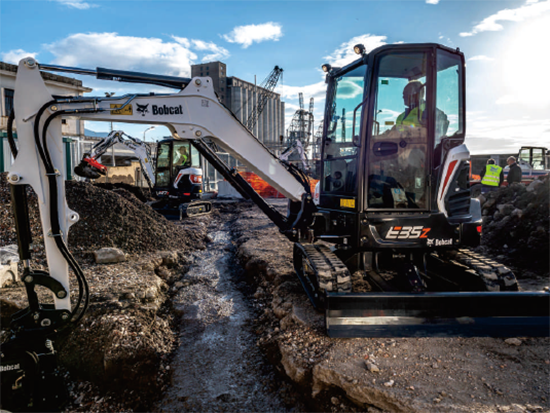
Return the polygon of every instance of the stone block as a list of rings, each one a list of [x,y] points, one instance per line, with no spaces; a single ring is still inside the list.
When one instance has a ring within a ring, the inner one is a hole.
[[[103,248],[94,252],[94,255],[96,263],[101,264],[111,263],[126,262],[126,254],[121,250],[117,248]]]
[[[0,265],[0,287],[3,287],[5,283],[11,282],[15,282],[19,281],[17,262],[11,262],[8,264]]]

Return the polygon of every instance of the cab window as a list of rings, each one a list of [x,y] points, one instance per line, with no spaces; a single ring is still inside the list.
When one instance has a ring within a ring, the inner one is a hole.
[[[323,153],[323,177],[322,186],[324,194],[355,194],[358,148],[360,144],[359,136],[360,130],[360,120],[361,108],[356,109],[362,102],[364,98],[364,85],[366,69],[366,65],[362,65],[333,80],[331,87],[326,115],[328,119],[327,131]],[[354,110],[356,117],[354,124]]]
[[[161,187],[165,187],[169,186],[170,180],[170,144],[162,144],[158,146],[157,159],[157,165],[155,173],[156,177],[156,186]]]

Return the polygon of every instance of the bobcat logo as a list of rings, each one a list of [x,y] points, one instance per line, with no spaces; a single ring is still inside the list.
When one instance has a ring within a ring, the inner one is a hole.
[[[149,112],[148,110],[148,106],[149,104],[144,105],[136,104],[137,106],[137,111],[141,113],[143,117],[145,114]]]

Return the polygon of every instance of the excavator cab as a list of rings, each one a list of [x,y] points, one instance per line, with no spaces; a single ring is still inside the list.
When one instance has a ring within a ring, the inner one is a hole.
[[[435,191],[445,152],[463,143],[465,130],[464,58],[460,51],[436,45],[383,46],[342,69],[331,68],[327,76],[328,88],[322,151],[323,167],[320,206],[345,213],[363,211],[376,212],[424,212],[437,210]]]
[[[159,200],[151,205],[154,209],[167,216],[193,216],[211,213],[211,204],[207,201],[201,201],[203,194],[202,179],[203,175],[199,152],[186,140],[177,140],[169,138],[158,142],[156,159],[154,196]]]

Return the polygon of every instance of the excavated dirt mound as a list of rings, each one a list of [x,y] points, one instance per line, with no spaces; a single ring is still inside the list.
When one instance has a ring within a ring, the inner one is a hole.
[[[85,250],[93,250],[103,247],[117,247],[129,253],[174,249],[182,251],[191,248],[204,248],[204,234],[199,234],[197,224],[189,222],[184,226],[175,225],[136,198],[133,194],[124,189],[105,190],[84,182],[67,182],[67,196],[69,207],[80,214],[81,219],[71,230],[69,234],[69,244]]]
[[[205,248],[205,235],[198,223],[190,222],[183,226],[175,225],[146,205],[124,188],[116,188],[112,191],[100,188],[89,183],[72,181],[66,181],[66,195],[68,206],[80,215],[80,219],[69,231],[69,248],[74,252],[91,252],[104,247],[117,247],[128,253],[148,252],[173,249],[183,251],[192,248]],[[14,220],[11,211],[11,203],[9,185],[6,178],[8,174],[4,173],[0,175],[0,246],[17,243]],[[36,196],[30,188],[28,193],[31,228],[33,239],[37,245],[42,238],[41,224]]]
[[[114,183],[116,184],[108,183],[99,183],[95,182],[94,186],[104,189],[110,190],[119,189],[124,189],[130,192],[135,196],[141,201],[145,203],[145,202],[153,200],[154,198],[151,193],[151,190],[147,188],[141,188],[134,185],[127,184],[123,183]]]
[[[549,272],[550,230],[549,208],[550,198],[550,178],[547,176],[526,186],[522,184],[514,184],[486,194],[479,197],[482,205],[483,222],[482,245],[488,252],[506,264],[516,267],[533,270],[547,276]]]

